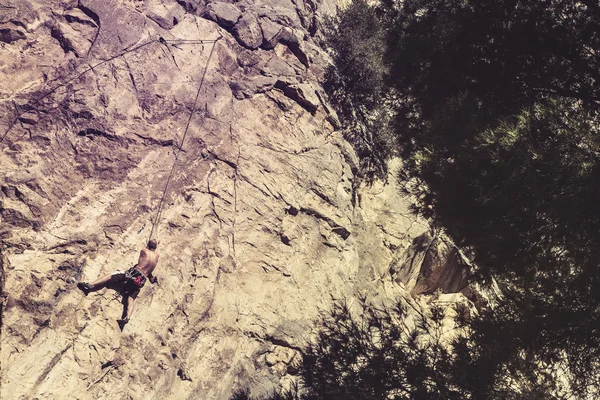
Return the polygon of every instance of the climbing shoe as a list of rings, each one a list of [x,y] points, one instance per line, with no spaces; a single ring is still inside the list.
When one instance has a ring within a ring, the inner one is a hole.
[[[77,285],[78,288],[87,296],[89,293],[93,288],[90,284],[83,282],[79,282]]]
[[[129,321],[129,318],[126,318],[118,320],[117,321],[120,329],[122,332],[125,326]]]

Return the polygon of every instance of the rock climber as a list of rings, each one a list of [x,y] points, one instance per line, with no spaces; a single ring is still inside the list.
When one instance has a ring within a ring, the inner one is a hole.
[[[138,263],[127,271],[118,271],[98,279],[90,284],[85,282],[80,282],[76,285],[86,296],[91,293],[106,287],[116,290],[123,295],[123,313],[121,319],[117,321],[121,330],[129,322],[133,309],[133,305],[136,298],[147,279],[153,284],[157,283],[157,278],[153,275],[153,271],[158,263],[159,255],[156,251],[157,245],[156,240],[152,239],[148,243],[146,248],[142,249],[139,256]]]

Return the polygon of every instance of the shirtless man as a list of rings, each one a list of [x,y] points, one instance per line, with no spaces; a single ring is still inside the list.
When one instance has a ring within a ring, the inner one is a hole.
[[[159,254],[155,251],[157,246],[157,241],[153,239],[148,242],[147,248],[141,250],[138,263],[127,271],[118,271],[98,279],[90,284],[84,282],[80,282],[76,285],[87,296],[90,292],[94,292],[106,287],[119,291],[123,296],[123,311],[122,318],[118,320],[119,326],[122,330],[129,320],[133,311],[133,304],[136,299],[147,278],[152,283],[157,283],[156,277],[152,274],[158,262]]]

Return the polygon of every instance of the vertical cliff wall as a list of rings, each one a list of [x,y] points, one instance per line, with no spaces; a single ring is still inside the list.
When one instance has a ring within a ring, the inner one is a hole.
[[[319,84],[330,59],[317,40],[323,17],[336,11],[334,2],[305,0],[243,0],[238,2],[81,0],[45,1],[10,0],[0,7],[0,219],[2,291],[1,390],[3,399],[129,398],[134,399],[226,399],[239,387],[250,387],[256,396],[292,381],[301,360],[300,351],[318,327],[319,316],[337,299],[351,299],[360,294],[384,299],[401,297],[420,308],[410,293],[459,292],[467,282],[463,260],[428,233],[428,225],[409,214],[410,201],[400,196],[392,175],[389,183],[356,184],[357,156],[339,132],[336,118]],[[116,322],[122,306],[114,291],[100,291],[85,297],[73,284],[132,266],[153,229],[159,241],[158,285],[147,285],[139,296],[131,323],[121,333]],[[164,193],[164,206],[155,223]],[[391,170],[402,167],[394,161]]]

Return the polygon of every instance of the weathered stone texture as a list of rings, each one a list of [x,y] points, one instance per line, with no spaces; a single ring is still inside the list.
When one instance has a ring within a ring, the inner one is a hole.
[[[237,23],[240,18],[242,14],[238,8],[235,5],[223,2],[216,2],[212,3],[209,3],[206,9],[206,16],[210,19],[216,22],[225,28],[231,28]]]
[[[259,48],[263,41],[263,35],[257,16],[254,12],[246,11],[235,25],[232,32],[234,36],[242,46],[253,50]]]
[[[241,1],[234,4],[196,1],[21,0],[10,3],[24,12],[0,8],[0,22],[24,34],[0,44],[0,218],[0,273],[2,293],[1,383],[3,399],[38,398],[227,399],[236,388],[249,386],[257,396],[296,379],[302,349],[318,328],[319,316],[336,300],[362,295],[385,302],[401,297],[416,307],[426,307],[427,295],[414,299],[410,293],[455,292],[464,286],[459,257],[440,238],[433,244],[427,224],[409,213],[410,200],[401,196],[393,180],[366,185],[357,181],[357,156],[338,130],[320,84],[329,56],[313,42],[314,21],[335,8],[333,4],[283,0]],[[156,273],[160,284],[146,286],[138,298],[132,321],[121,334],[116,322],[122,307],[111,290],[83,296],[74,284],[131,266],[150,234],[173,163],[175,167],[157,228],[161,258]],[[206,75],[194,109],[194,102],[206,68]],[[395,160],[392,171],[402,166]]]

